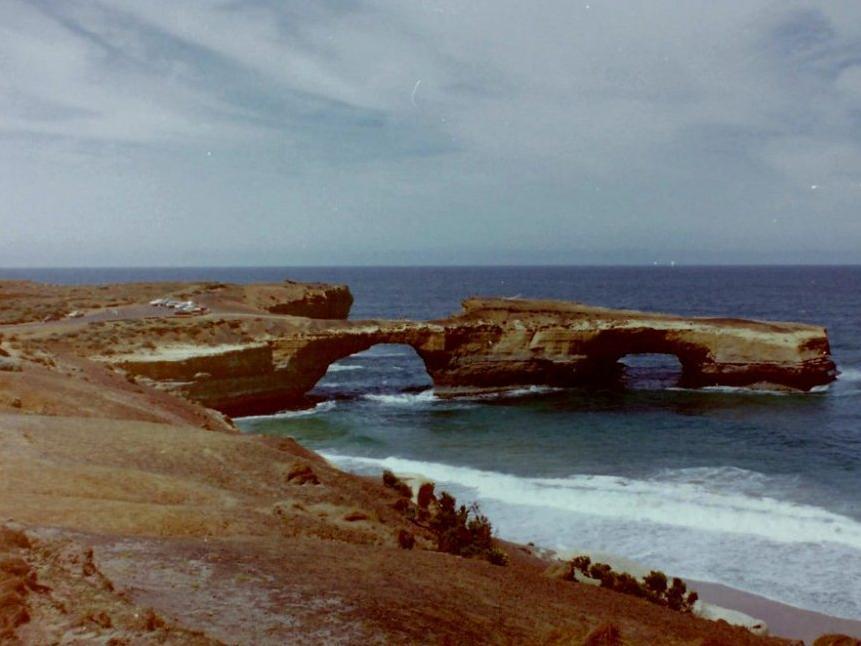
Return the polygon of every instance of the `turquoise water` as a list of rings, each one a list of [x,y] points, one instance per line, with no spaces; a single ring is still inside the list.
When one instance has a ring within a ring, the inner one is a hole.
[[[455,312],[461,299],[475,294],[562,298],[609,306],[655,310],[694,315],[726,315],[827,324],[841,378],[825,391],[806,395],[779,395],[727,390],[687,391],[673,387],[679,366],[673,357],[631,357],[627,389],[558,391],[526,389],[501,398],[442,400],[435,398],[421,361],[408,346],[378,346],[335,364],[313,392],[307,409],[239,421],[248,432],[292,435],[346,469],[374,474],[385,468],[427,475],[465,500],[478,500],[502,537],[557,548],[616,552],[681,576],[720,582],[799,606],[851,618],[861,618],[861,267],[512,268],[345,268],[125,270],[27,270],[27,276],[60,282],[207,278],[243,282],[289,278],[349,283],[356,299],[352,318],[391,317],[432,318]]]

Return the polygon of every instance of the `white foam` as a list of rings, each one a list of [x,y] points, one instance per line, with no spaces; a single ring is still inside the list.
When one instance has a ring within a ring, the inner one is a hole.
[[[861,395],[861,369],[854,367],[839,368],[839,373],[836,380],[825,387],[831,396],[838,397],[856,397]]]
[[[337,402],[332,400],[317,403],[314,407],[296,410],[287,410],[268,415],[259,415],[234,418],[240,421],[260,421],[286,419],[309,416],[333,410],[336,406]]]
[[[361,398],[371,401],[377,402],[384,405],[411,407],[416,406],[421,406],[440,400],[431,389],[415,393],[372,394],[364,394]]]
[[[523,478],[501,473],[391,457],[382,459],[325,454],[326,458],[346,469],[371,474],[387,468],[399,473],[420,473],[465,502],[478,501],[501,537],[521,543],[529,542],[561,552],[576,548],[581,551],[617,554],[682,577],[721,583],[799,607],[848,618],[861,614],[861,586],[857,586],[861,562],[861,523],[817,507],[778,500],[761,493],[796,489],[804,484],[732,467],[669,469],[647,479],[583,475],[566,478]]]
[[[563,388],[547,386],[533,385],[525,387],[511,388],[502,390],[459,397],[455,396],[455,398],[470,400],[485,400],[514,399],[535,396],[557,392],[564,390]]]
[[[839,368],[840,372],[837,378],[837,380],[841,382],[856,383],[861,382],[861,369],[849,367],[850,368]]]
[[[783,390],[762,388],[757,388],[734,386],[707,386],[694,388],[690,388],[671,386],[665,390],[698,393],[709,393],[760,396],[786,396],[803,394],[802,391]]]
[[[821,508],[763,496],[751,495],[712,483],[686,481],[682,478],[640,480],[606,475],[576,475],[565,478],[525,478],[489,471],[390,457],[383,459],[326,454],[327,459],[347,468],[366,467],[386,468],[396,472],[420,473],[431,480],[459,485],[479,499],[494,500],[510,505],[537,507],[633,522],[644,522],[704,531],[755,536],[782,543],[837,543],[861,551],[861,523]]]
[[[349,364],[344,364],[334,363],[329,366],[326,373],[331,373],[349,371],[363,370],[364,366]]]

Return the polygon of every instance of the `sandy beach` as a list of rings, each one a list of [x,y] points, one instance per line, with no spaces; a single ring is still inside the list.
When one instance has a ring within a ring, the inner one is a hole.
[[[861,639],[861,620],[845,619],[802,609],[765,598],[761,596],[735,589],[721,584],[689,580],[690,587],[696,590],[703,601],[712,604],[739,611],[766,622],[769,627],[769,634],[776,636],[804,640],[806,644],[812,644],[817,637],[824,634],[841,634],[848,635]]]

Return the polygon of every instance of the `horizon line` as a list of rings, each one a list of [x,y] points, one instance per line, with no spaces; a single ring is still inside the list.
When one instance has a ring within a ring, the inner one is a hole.
[[[0,271],[45,270],[121,270],[196,269],[384,269],[441,268],[464,269],[487,268],[687,268],[700,268],[737,267],[741,268],[762,267],[820,267],[824,268],[837,267],[861,267],[861,262],[840,262],[832,263],[810,262],[784,263],[771,262],[755,263],[715,263],[656,262],[648,263],[523,263],[435,264],[431,263],[409,264],[268,264],[261,265],[243,264],[187,265],[180,264],[168,265],[20,265],[0,266]]]

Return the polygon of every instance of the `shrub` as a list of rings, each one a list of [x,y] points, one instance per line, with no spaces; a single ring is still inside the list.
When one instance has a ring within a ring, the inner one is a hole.
[[[418,526],[428,529],[436,536],[437,550],[469,558],[474,557],[485,558],[494,565],[508,565],[509,556],[494,544],[492,524],[475,503],[468,508],[464,505],[458,506],[455,498],[447,492],[441,492],[438,498],[433,495],[433,485],[428,483],[420,488],[419,501],[425,503],[425,507],[413,503],[410,498],[411,489],[390,471],[386,470],[383,474],[383,482],[386,487],[397,490],[403,496],[394,503],[393,507]],[[399,533],[399,544],[402,537]]]
[[[644,599],[680,612],[690,613],[699,597],[695,591],[688,592],[686,585],[680,578],[674,577],[669,586],[667,576],[662,572],[653,570],[640,581],[629,573],[613,571],[610,565],[602,563],[593,564],[588,556],[576,556],[570,561],[568,570],[563,578],[568,580],[577,581],[577,571],[599,581],[601,587]]]
[[[394,490],[402,497],[411,498],[412,496],[412,489],[392,472],[389,470],[384,470],[382,475],[383,485]]]
[[[498,547],[492,547],[487,554],[487,559],[491,564],[499,566],[506,566],[509,562],[509,557],[507,553]]]
[[[431,503],[436,500],[434,489],[435,487],[433,482],[424,482],[419,488],[417,495],[417,503],[420,509],[428,509]]]
[[[657,595],[663,595],[667,589],[667,576],[662,572],[652,570],[644,579],[644,584],[649,591]]]
[[[494,546],[492,525],[487,517],[482,514],[478,505],[474,504],[468,508],[464,505],[457,506],[454,498],[445,491],[439,497],[436,514],[432,517],[431,526],[437,535],[438,550],[466,557],[483,557],[497,565],[505,565],[508,561],[508,555]]]

